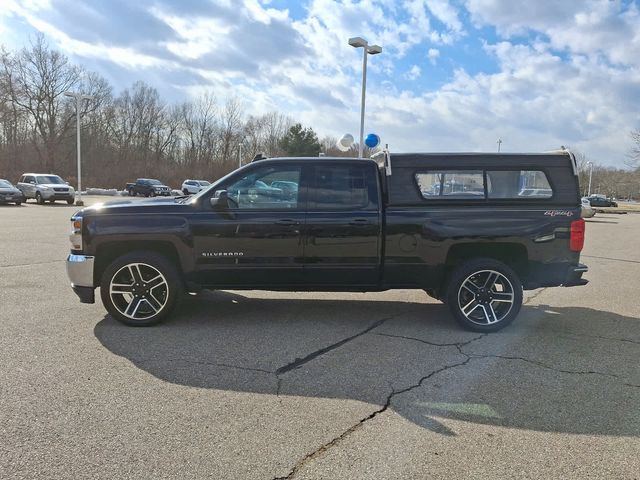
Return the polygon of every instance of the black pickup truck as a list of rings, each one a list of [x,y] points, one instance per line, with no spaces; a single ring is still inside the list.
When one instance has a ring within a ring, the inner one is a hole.
[[[256,161],[231,173],[193,197],[136,201],[124,200],[86,208],[73,215],[72,250],[66,265],[73,289],[84,303],[94,303],[94,289],[99,286],[103,303],[111,316],[128,325],[143,326],[157,323],[173,310],[184,291],[196,292],[200,289],[252,289],[306,291],[381,291],[389,289],[421,289],[448,305],[454,317],[467,329],[484,332],[495,331],[509,324],[519,312],[525,288],[586,285],[582,275],[588,269],[578,261],[585,240],[575,160],[568,151],[544,154],[380,154],[375,160],[335,158],[279,158]]]
[[[135,183],[127,183],[124,189],[128,192],[129,196],[135,196],[140,195],[148,197],[161,196],[170,196],[172,192],[171,188],[163,184],[163,183],[156,179],[138,178]]]

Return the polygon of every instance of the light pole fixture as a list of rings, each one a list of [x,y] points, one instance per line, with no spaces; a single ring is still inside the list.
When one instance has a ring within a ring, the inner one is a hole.
[[[497,143],[498,147],[497,150],[499,154],[501,150],[501,144],[504,142],[499,138],[496,143]]]
[[[369,45],[367,41],[361,37],[353,37],[348,40],[349,45],[356,48],[363,48],[363,62],[362,85],[361,108],[360,134],[359,143],[359,158],[363,157],[364,146],[363,142],[364,138],[364,126],[365,104],[366,87],[367,65],[367,61],[368,55],[374,55],[382,52],[382,47],[377,45]]]
[[[586,196],[590,196],[591,194],[592,177],[593,169],[593,162],[589,161],[587,164],[589,167],[589,178],[588,191],[588,195]]]
[[[239,148],[238,153],[238,168],[242,167],[242,144],[241,141],[238,145]]]
[[[77,193],[76,206],[83,206],[84,204],[82,200],[81,193],[81,137],[80,132],[81,128],[80,115],[80,104],[82,100],[91,100],[95,97],[73,92],[65,92],[64,95],[75,99],[76,103],[76,112],[77,134]]]

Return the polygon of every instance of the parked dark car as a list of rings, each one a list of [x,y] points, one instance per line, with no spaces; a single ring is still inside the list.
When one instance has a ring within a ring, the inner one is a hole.
[[[587,197],[592,207],[618,207],[618,204],[610,198],[608,198],[604,195],[598,194],[594,194]]]
[[[241,167],[192,197],[138,202],[124,201],[81,210],[73,216],[72,250],[66,264],[73,289],[84,303],[94,303],[94,289],[99,286],[102,300],[110,315],[125,324],[142,326],[156,323],[171,313],[184,290],[196,292],[200,289],[251,289],[308,291],[381,291],[389,289],[421,289],[447,304],[454,317],[467,329],[484,332],[496,331],[513,321],[522,306],[523,289],[584,285],[587,267],[580,263],[585,224],[582,218],[575,158],[565,151],[551,154],[384,154],[375,160],[336,158],[283,158],[263,160]],[[533,177],[553,194],[540,197],[519,195],[524,178]],[[270,186],[280,182],[293,182],[299,187],[288,191]]]
[[[171,188],[165,185],[158,180],[154,179],[138,178],[135,183],[127,183],[125,188],[129,195],[130,196],[135,196],[140,195],[148,197],[161,196],[170,196],[172,192]]]
[[[20,206],[25,199],[21,191],[8,181],[4,179],[0,179],[0,204],[13,203]]]

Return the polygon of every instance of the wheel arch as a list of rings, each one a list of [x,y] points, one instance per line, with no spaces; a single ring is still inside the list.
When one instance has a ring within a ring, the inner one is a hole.
[[[126,254],[137,251],[152,252],[162,255],[174,265],[181,276],[183,275],[183,269],[178,251],[173,243],[169,241],[157,240],[134,241],[114,241],[101,244],[97,247],[95,255],[96,259],[94,269],[94,285],[99,285],[103,274],[106,268],[116,259]]]
[[[503,262],[514,270],[517,274],[521,281],[525,280],[529,273],[529,256],[526,246],[522,244],[510,242],[470,242],[453,245],[448,251],[445,263],[447,272],[449,272],[462,263],[475,258],[489,258]]]

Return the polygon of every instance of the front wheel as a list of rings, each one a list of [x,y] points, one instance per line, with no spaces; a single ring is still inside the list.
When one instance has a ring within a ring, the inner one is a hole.
[[[488,258],[480,258],[467,261],[454,270],[447,285],[446,302],[457,321],[466,329],[478,332],[492,332],[500,330],[512,322],[519,312],[522,304],[523,296],[522,284],[517,274],[508,266],[500,261]]]
[[[45,202],[40,192],[36,192],[36,194],[35,198],[38,205],[44,205]]]
[[[166,318],[175,307],[183,292],[183,283],[175,266],[163,256],[152,252],[137,251],[127,254],[117,259],[107,267],[102,277],[100,288],[102,301],[108,312],[117,320],[129,326],[150,326],[156,324]]]
[[[73,205],[74,203],[74,199],[67,199],[67,204],[69,205]]]

